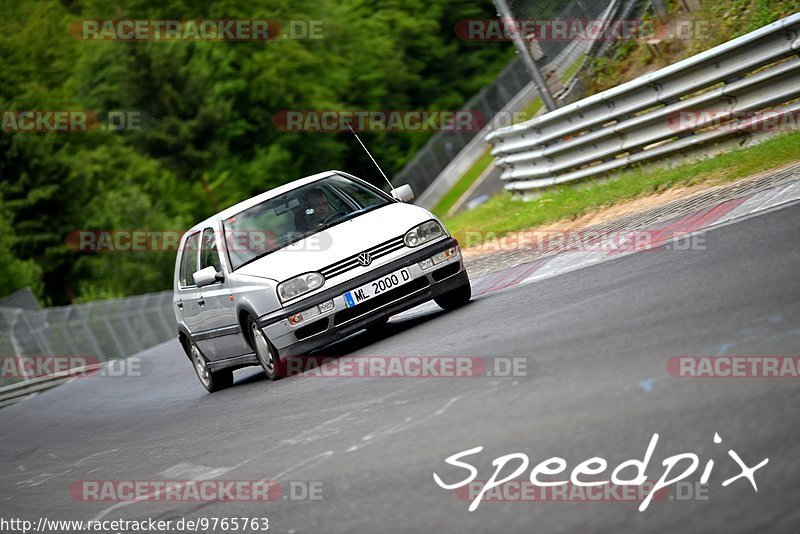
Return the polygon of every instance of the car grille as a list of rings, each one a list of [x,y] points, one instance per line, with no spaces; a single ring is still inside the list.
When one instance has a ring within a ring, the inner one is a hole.
[[[350,270],[359,266],[358,257],[360,254],[369,253],[373,261],[379,258],[401,249],[405,246],[402,236],[399,236],[362,252],[330,265],[318,271],[327,279],[343,274]]]

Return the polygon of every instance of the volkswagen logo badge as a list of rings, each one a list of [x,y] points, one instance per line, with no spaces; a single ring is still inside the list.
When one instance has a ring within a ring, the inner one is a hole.
[[[368,252],[363,252],[359,254],[357,259],[360,265],[364,266],[364,267],[368,266],[372,263],[372,259],[370,253]]]

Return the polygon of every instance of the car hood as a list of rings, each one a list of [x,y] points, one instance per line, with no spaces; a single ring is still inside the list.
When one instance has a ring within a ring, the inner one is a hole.
[[[421,207],[402,203],[392,203],[331,227],[237,269],[236,274],[273,279],[280,282],[303,273],[321,270],[327,266],[394,238],[402,236],[413,227],[432,218],[431,213]]]

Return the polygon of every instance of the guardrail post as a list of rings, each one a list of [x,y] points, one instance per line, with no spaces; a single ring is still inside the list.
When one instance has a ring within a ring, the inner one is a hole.
[[[531,54],[530,49],[526,46],[524,41],[517,31],[512,30],[510,33],[512,41],[538,89],[546,108],[550,111],[557,109],[557,106],[534,59]],[[498,15],[503,22],[509,27],[513,27],[514,23],[513,16],[506,0],[493,0],[498,11]]]

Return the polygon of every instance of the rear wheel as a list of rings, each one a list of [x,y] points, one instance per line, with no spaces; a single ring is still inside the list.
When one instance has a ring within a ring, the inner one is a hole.
[[[469,303],[471,296],[471,286],[466,284],[434,298],[435,302],[442,308],[447,311],[455,309]]]
[[[229,369],[223,369],[216,371],[211,371],[204,357],[195,343],[190,341],[190,356],[198,378],[207,391],[214,392],[230,387],[233,383],[233,371]]]
[[[251,317],[248,322],[248,328],[250,333],[250,337],[255,354],[265,373],[271,380],[277,380],[282,377],[286,376],[285,363],[280,360],[276,350],[269,341],[266,336],[253,318]]]

